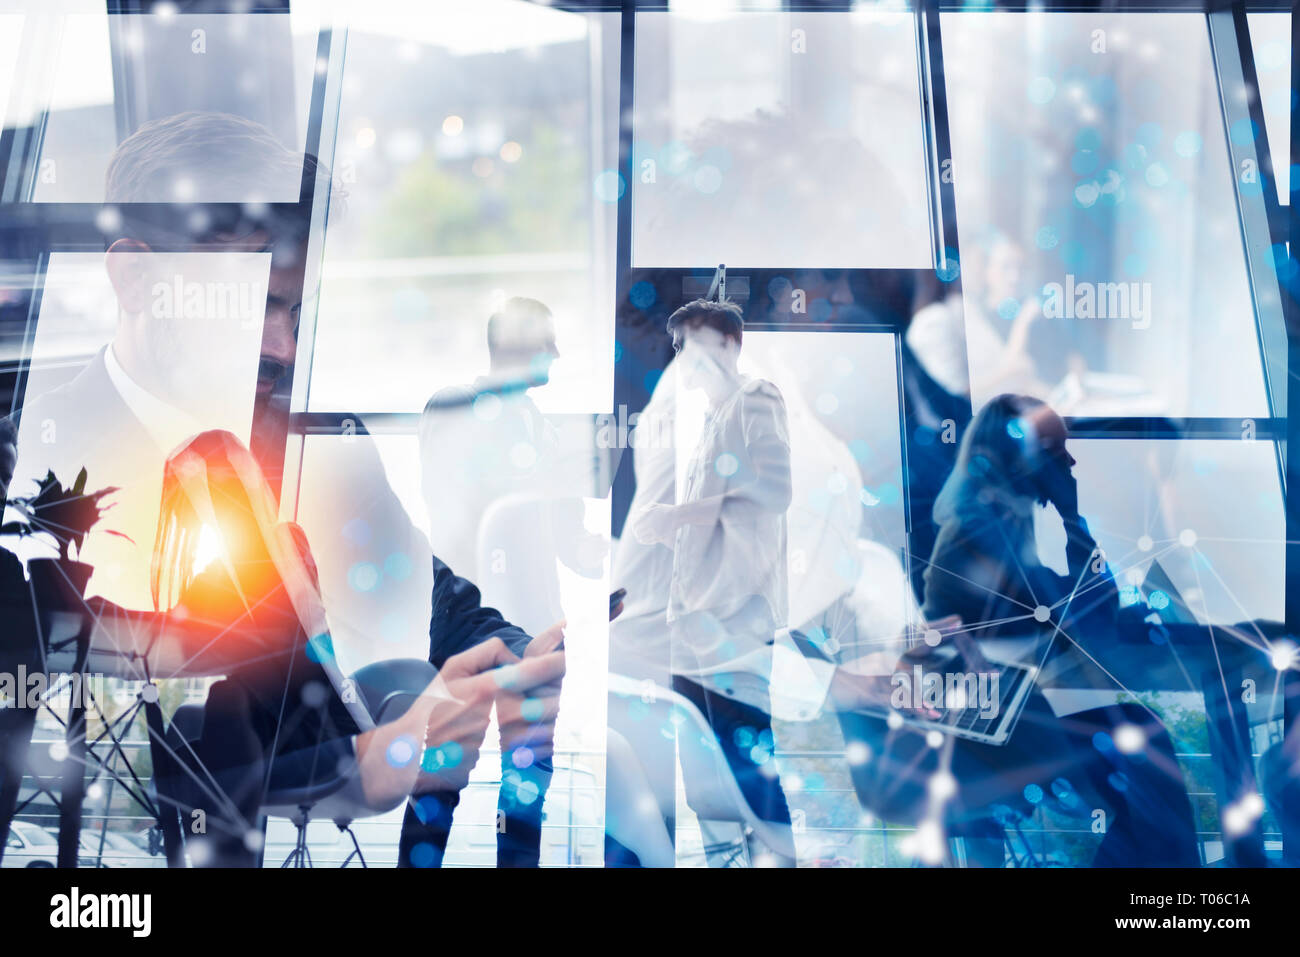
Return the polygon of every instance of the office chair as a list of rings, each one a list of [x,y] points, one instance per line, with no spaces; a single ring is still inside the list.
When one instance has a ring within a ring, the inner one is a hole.
[[[774,852],[792,860],[796,858],[792,829],[760,818],[743,795],[712,728],[696,706],[680,694],[656,684],[613,674],[608,676],[609,702],[607,723],[629,743],[663,819],[670,820],[676,818],[676,763],[680,760],[688,804],[700,820],[733,823],[741,827],[741,839],[705,846],[706,854],[721,854],[728,865],[743,861],[747,856],[747,837],[753,837]],[[676,754],[671,743],[676,736]]]
[[[674,815],[672,810],[667,814],[645,765],[628,739],[612,727],[607,730],[606,819],[605,826],[608,836],[636,855],[641,866],[648,868],[673,868],[676,863],[675,847],[667,823]],[[671,767],[667,773],[676,774]]]
[[[273,763],[261,810],[264,815],[288,818],[296,829],[295,845],[281,867],[312,867],[306,832],[311,820],[330,820],[352,839],[353,849],[340,866],[347,867],[355,856],[364,868],[366,861],[351,825],[357,817],[371,815],[352,800],[349,788],[354,776],[337,767],[314,766],[308,771],[290,762]],[[376,726],[390,722],[403,715],[437,673],[433,665],[422,659],[395,659],[370,664],[354,673],[350,679]],[[203,706],[194,702],[179,706],[166,733],[171,750],[197,774],[202,775],[194,749],[203,731]],[[158,789],[173,801],[180,790],[176,778],[159,776]]]
[[[577,538],[586,534],[583,526],[570,524],[570,519],[580,519],[583,505],[580,497],[558,498],[526,494],[511,494],[495,501],[484,512],[478,528],[476,582],[482,593],[484,603],[497,609],[504,618],[531,634],[537,634],[564,616],[556,562],[569,552]],[[507,556],[506,564],[499,564],[493,560],[496,554]]]
[[[332,820],[339,830],[350,837],[354,848],[339,866],[346,867],[355,856],[365,868],[365,859],[351,825],[360,810],[346,792],[350,779],[336,768],[329,769],[326,778],[301,784],[288,783],[278,788],[273,765],[270,790],[264,799],[263,813],[288,818],[295,826],[297,838],[294,848],[281,867],[310,867],[311,860],[306,838],[308,824],[312,818]],[[427,661],[419,659],[395,659],[372,663],[355,672],[351,679],[376,726],[396,720],[408,709],[437,673],[436,668]]]

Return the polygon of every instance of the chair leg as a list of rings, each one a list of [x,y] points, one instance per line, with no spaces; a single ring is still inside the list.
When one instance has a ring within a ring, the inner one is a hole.
[[[340,866],[342,868],[346,868],[355,855],[363,868],[368,868],[367,864],[354,831],[349,823],[340,824],[336,822],[337,826],[351,838],[354,850],[348,855]]]
[[[296,831],[295,846],[282,864],[280,868],[309,868],[313,867],[307,840],[307,830],[309,822],[310,806],[299,806],[300,815],[293,821]]]
[[[58,866],[65,869],[77,867],[85,786],[86,760],[86,716],[82,689],[79,685],[71,695],[65,731],[67,754],[64,760],[62,779],[57,859]],[[76,661],[73,673],[84,677],[89,647],[90,625],[83,625],[76,638]]]
[[[731,822],[716,822],[700,820],[701,836],[705,839],[703,850],[707,867],[750,867],[747,829],[745,825]],[[737,836],[729,837],[722,832],[734,832]],[[712,863],[715,858],[720,860],[717,864]]]
[[[35,711],[31,709],[8,709],[7,713],[0,716],[0,860],[2,860],[10,825],[13,818],[27,761],[35,720]]]
[[[308,813],[309,809],[305,807],[300,807],[301,817],[297,825],[297,839],[295,849],[298,855],[297,866],[301,868],[306,867],[311,867],[311,861],[307,838],[307,832],[309,821]]]
[[[146,699],[143,705],[149,737],[149,747],[153,768],[155,798],[160,816],[158,822],[163,838],[163,845],[168,868],[184,867],[184,843],[182,833],[182,811],[177,788],[182,773],[177,760],[171,753],[166,740],[165,722],[156,696],[152,702]]]

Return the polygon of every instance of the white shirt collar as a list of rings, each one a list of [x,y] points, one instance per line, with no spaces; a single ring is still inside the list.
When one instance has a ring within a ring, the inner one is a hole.
[[[104,360],[108,377],[128,408],[136,417],[157,445],[166,452],[173,450],[182,442],[203,430],[197,419],[154,395],[141,386],[124,370],[115,354],[114,348],[111,343],[105,351]]]

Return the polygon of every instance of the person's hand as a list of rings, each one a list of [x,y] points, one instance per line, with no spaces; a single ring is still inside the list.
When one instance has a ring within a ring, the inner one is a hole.
[[[891,691],[891,662],[886,655],[876,654],[861,658],[835,669],[829,688],[830,699],[839,711],[881,710],[890,707]]]
[[[1076,520],[1079,516],[1078,507],[1078,487],[1076,478],[1069,470],[1053,460],[1048,463],[1042,468],[1041,475],[1044,496],[1055,508],[1062,519],[1068,521]]]
[[[1038,299],[1031,295],[1024,301],[1012,323],[1008,336],[1006,344],[1009,351],[1018,352],[1024,352],[1028,345],[1028,337],[1034,323],[1043,315]]]
[[[451,658],[401,718],[357,735],[356,742],[359,775],[367,806],[376,811],[386,811],[409,794],[439,790],[456,792],[467,783],[469,771],[475,765],[487,725],[496,689],[493,669],[517,660],[499,638],[494,638]],[[434,750],[426,754],[426,742],[434,746]]]
[[[632,532],[640,544],[661,544],[670,546],[674,543],[677,527],[675,519],[675,507],[664,504],[651,504],[642,509],[633,519]]]
[[[562,619],[531,639],[524,651],[524,658],[537,657],[549,653],[560,650],[565,636],[564,630],[567,625],[567,621]]]
[[[560,621],[534,638],[526,648],[520,669],[532,667],[533,671],[522,681],[502,681],[495,700],[503,754],[508,756],[516,767],[525,768],[552,756],[554,748],[554,732],[566,663],[564,652],[560,649],[563,643],[565,622]]]
[[[913,665],[919,663],[946,637],[955,638],[960,632],[962,621],[957,615],[951,615],[929,622],[921,622],[918,631],[924,636],[939,635],[938,641],[926,640],[910,649],[900,657],[895,657],[893,653],[882,651],[863,656],[838,667],[833,675],[829,691],[832,700],[839,709],[844,711],[893,709],[894,674],[904,672],[911,679]],[[939,717],[938,712],[919,704],[920,696],[910,696],[913,705],[898,710],[933,719]],[[899,640],[915,637],[915,634],[899,636]]]
[[[510,755],[517,767],[527,767],[537,760],[548,759],[553,752],[554,723],[557,717],[564,670],[562,649],[567,621],[561,620],[533,638],[524,650],[524,661],[560,654],[559,673],[553,680],[533,688],[525,695],[507,688],[499,692],[496,701],[498,722],[501,734],[503,753]]]
[[[840,711],[875,710],[896,710],[919,717],[933,719],[939,717],[939,713],[923,705],[919,694],[906,696],[908,703],[900,708],[894,707],[895,674],[905,673],[911,683],[913,662],[906,656],[897,659],[885,652],[878,652],[852,661],[836,669],[830,685],[830,697]]]
[[[464,787],[477,760],[494,702],[498,705],[504,740],[508,722],[515,713],[500,712],[502,700],[506,702],[507,711],[516,697],[521,701],[536,689],[543,688],[564,674],[564,656],[562,652],[541,653],[522,661],[511,653],[500,638],[495,637],[450,659],[427,691],[434,701],[424,726],[424,740],[414,792],[441,791],[458,791]],[[519,707],[526,717],[536,709]]]

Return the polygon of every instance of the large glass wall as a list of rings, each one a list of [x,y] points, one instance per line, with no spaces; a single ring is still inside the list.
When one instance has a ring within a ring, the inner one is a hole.
[[[355,844],[319,814],[304,831],[315,863],[494,866],[523,824],[542,867],[1146,863],[1147,845],[1119,852],[1106,827],[1143,779],[1116,755],[1155,754],[1189,828],[1183,850],[1200,865],[1294,861],[1278,794],[1285,677],[1297,667],[1286,621],[1285,366],[1291,68],[1285,11],[1002,9],[996,4],[722,2],[618,4],[475,0],[246,4],[202,14],[165,4],[0,1],[0,370],[18,458],[5,523],[21,523],[45,473],[113,490],[103,519],[69,555],[94,568],[76,600],[95,623],[165,616],[169,497],[193,478],[176,455],[199,433],[227,432],[272,496],[266,563],[294,563],[319,611],[302,636],[342,702],[370,678],[396,662],[437,665],[494,635],[526,644],[564,621],[565,680],[525,699],[535,725],[554,724],[552,757],[513,741],[506,694],[474,748],[392,743],[388,764],[467,773],[455,799],[427,790],[355,817]],[[157,659],[117,631],[95,648],[118,667],[92,713],[81,830],[126,861],[162,865],[167,841],[202,866],[218,842],[166,831],[167,758],[239,669]],[[17,820],[52,838],[66,817],[56,795],[71,752],[64,726],[48,709],[36,724]],[[897,703],[897,674],[957,659],[1004,682],[989,710]],[[253,808],[248,848],[270,867],[297,853],[290,807],[268,800]],[[232,556],[216,507],[195,526],[188,584]],[[48,534],[3,540],[20,562],[53,557]],[[1073,479],[1053,486],[1041,470],[1068,459]],[[151,748],[149,704],[173,736]],[[1057,738],[1019,748],[1040,719]]]

